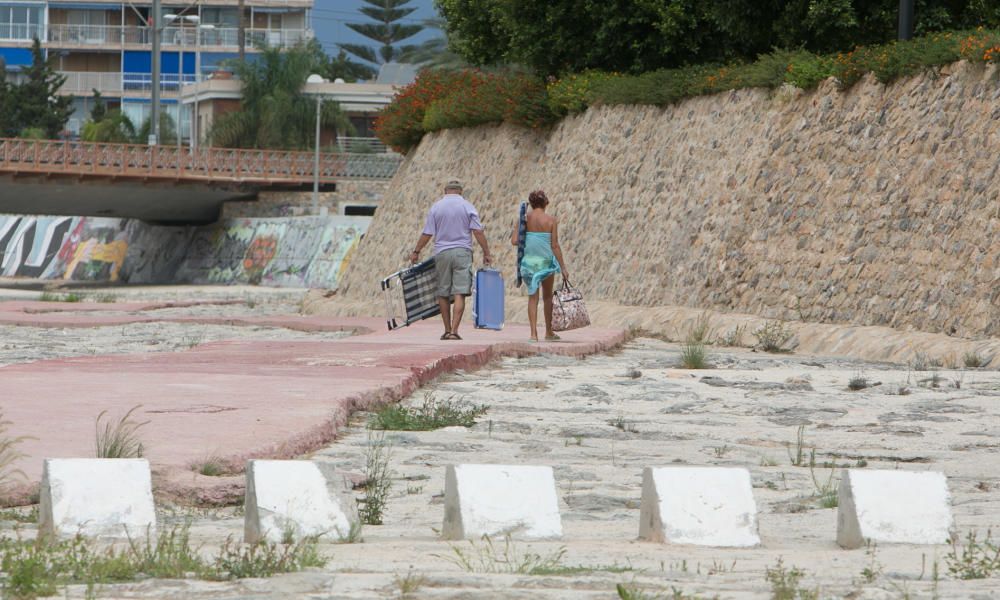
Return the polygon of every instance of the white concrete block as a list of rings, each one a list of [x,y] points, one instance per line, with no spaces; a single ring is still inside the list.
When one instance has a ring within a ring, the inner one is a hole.
[[[143,538],[147,535],[155,536],[156,515],[152,493],[149,462],[144,459],[45,459],[43,465],[43,474],[40,488],[39,533],[45,537],[71,538],[79,534],[85,537],[106,539]]]
[[[751,547],[759,544],[756,504],[753,497],[750,473],[743,468],[691,467],[645,468],[643,474],[639,537],[654,542],[722,547]]]
[[[868,540],[880,543],[940,544],[949,542],[953,524],[950,496],[945,475],[939,472],[912,472],[896,470],[851,469],[844,472],[838,491],[838,512],[837,541],[840,546],[850,549],[865,546]]]
[[[493,537],[506,535],[523,539],[561,538],[562,530],[553,470],[548,466],[464,465],[447,466],[445,492],[445,514],[442,532],[442,539],[476,539],[486,535]]]
[[[305,537],[318,536],[333,541],[349,536],[352,523],[358,520],[354,499],[346,497],[344,486],[328,480],[315,462],[301,460],[249,460],[246,470],[245,525],[245,542],[252,544],[262,540],[281,542],[290,539],[299,540]]]

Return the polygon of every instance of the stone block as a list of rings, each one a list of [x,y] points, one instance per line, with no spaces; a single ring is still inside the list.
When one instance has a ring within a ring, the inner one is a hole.
[[[442,532],[442,539],[476,539],[485,536],[509,536],[522,539],[544,539],[561,537],[562,529],[553,470],[546,466],[521,466],[464,464],[447,467],[445,490],[445,514]]]
[[[318,536],[334,541],[349,536],[352,524],[358,519],[355,502],[345,494],[345,486],[329,481],[315,462],[301,460],[249,460],[246,470],[245,524],[244,540],[251,544],[261,541],[280,542]]]
[[[639,537],[653,542],[721,547],[748,547],[758,545],[757,509],[753,496],[749,470],[739,468],[697,467],[666,467],[662,468],[646,468],[643,474]]]
[[[44,537],[69,538],[79,535],[89,538],[111,539],[142,538],[155,535],[156,518],[153,498],[149,463],[144,459],[73,459],[44,459],[39,504],[39,535]]]
[[[840,546],[850,549],[863,547],[869,541],[880,543],[939,544],[949,542],[953,523],[950,505],[951,501],[946,478],[941,472],[915,472],[895,470],[865,470],[845,470],[838,491],[837,541]]]

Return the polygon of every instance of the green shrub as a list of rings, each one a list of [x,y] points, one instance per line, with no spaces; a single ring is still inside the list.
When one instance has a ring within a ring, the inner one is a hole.
[[[370,420],[368,425],[370,429],[381,430],[425,431],[452,426],[472,427],[476,422],[476,418],[486,413],[488,407],[450,399],[439,401],[428,395],[420,407],[407,407],[397,404],[389,405],[377,411]]]
[[[621,79],[621,74],[590,70],[582,73],[568,75],[549,84],[547,90],[549,107],[554,115],[561,116],[583,112],[593,103],[595,86],[600,82],[606,82]]]
[[[450,93],[432,102],[425,113],[422,124],[424,131],[429,132],[445,129],[505,122],[531,128],[543,127],[555,119],[548,105],[546,88],[539,78],[520,73],[489,73],[478,71],[466,71],[461,74],[461,84]]]
[[[454,71],[424,70],[414,83],[406,87],[380,115],[376,123],[377,135],[394,150],[405,152],[417,145],[425,132],[490,123],[507,122],[529,127],[542,127],[563,116],[581,112],[594,105],[644,105],[667,106],[691,97],[746,88],[775,89],[787,83],[806,90],[812,89],[831,76],[836,78],[842,89],[850,88],[870,71],[879,82],[887,83],[963,59],[980,63],[1000,63],[1000,31],[980,28],[976,30],[933,33],[912,40],[859,48],[834,55],[816,55],[804,50],[777,50],[761,56],[751,64],[699,65],[673,69],[663,69],[635,75],[589,71],[566,75],[546,85],[538,77],[516,72],[489,73],[476,70]]]

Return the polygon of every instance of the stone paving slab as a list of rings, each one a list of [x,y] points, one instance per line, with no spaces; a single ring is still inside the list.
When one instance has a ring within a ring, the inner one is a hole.
[[[207,343],[184,352],[82,357],[39,361],[0,368],[0,402],[12,436],[31,436],[18,447],[27,456],[13,465],[27,473],[31,485],[21,486],[7,502],[25,501],[40,479],[43,458],[94,457],[95,417],[104,410],[115,420],[135,405],[142,405],[133,416],[148,423],[139,430],[154,472],[154,486],[161,496],[204,504],[230,502],[243,493],[243,477],[207,477],[196,474],[190,465],[213,457],[238,469],[247,458],[289,458],[311,452],[332,441],[354,410],[398,400],[444,372],[478,368],[501,356],[546,353],[580,356],[609,350],[624,341],[624,331],[595,327],[564,334],[564,342],[529,344],[527,326],[509,326],[503,332],[463,329],[464,341],[439,341],[440,323],[430,320],[393,333],[374,329],[383,322],[378,319],[285,316],[226,319],[227,323],[329,330],[336,328],[368,333],[340,340],[320,341],[235,341]],[[33,303],[3,303],[0,307],[0,322],[58,327],[107,325],[101,314],[70,309],[56,313],[26,313]],[[147,314],[117,316],[126,323],[157,319]],[[170,318],[171,321],[207,322],[203,319]]]

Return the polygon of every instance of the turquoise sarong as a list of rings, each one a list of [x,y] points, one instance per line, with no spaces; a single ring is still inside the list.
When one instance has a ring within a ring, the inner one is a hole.
[[[539,287],[544,280],[553,275],[562,272],[552,250],[551,233],[535,232],[527,232],[525,236],[525,245],[524,256],[520,264],[520,273],[527,286],[528,295],[536,293]]]

